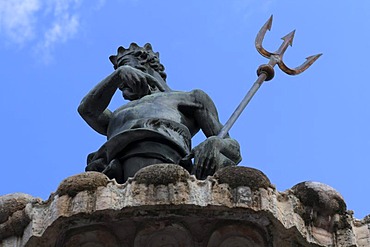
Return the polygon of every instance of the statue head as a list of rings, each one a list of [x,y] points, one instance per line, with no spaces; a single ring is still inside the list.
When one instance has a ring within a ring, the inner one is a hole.
[[[114,70],[123,65],[128,65],[147,73],[148,73],[154,76],[153,73],[154,72],[158,73],[163,81],[165,81],[167,76],[164,70],[164,66],[160,63],[159,58],[159,52],[153,52],[151,44],[147,43],[142,48],[135,43],[131,43],[128,49],[120,46],[117,51],[117,55],[113,55],[109,57],[110,60],[114,66]]]

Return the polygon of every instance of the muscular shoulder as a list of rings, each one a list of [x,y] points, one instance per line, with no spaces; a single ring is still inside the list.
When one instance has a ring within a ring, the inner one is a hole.
[[[193,90],[190,93],[194,98],[196,102],[202,103],[205,104],[212,103],[213,105],[213,101],[212,100],[207,93],[206,94],[203,90],[197,89]]]
[[[203,102],[212,101],[210,97],[209,97],[207,93],[206,93],[202,90],[198,89],[194,89],[196,90],[193,90],[189,92],[194,98],[197,102]]]

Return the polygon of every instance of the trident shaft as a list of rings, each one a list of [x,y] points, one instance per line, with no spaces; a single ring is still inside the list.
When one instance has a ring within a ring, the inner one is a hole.
[[[296,75],[301,73],[310,67],[322,54],[319,54],[307,57],[305,62],[299,66],[293,69],[287,67],[283,61],[283,56],[285,52],[289,45],[292,46],[295,30],[291,32],[282,38],[283,42],[279,48],[274,52],[269,52],[262,47],[262,42],[267,31],[267,30],[271,30],[273,15],[268,20],[262,27],[259,31],[255,40],[255,45],[258,52],[263,56],[269,59],[268,64],[260,65],[257,71],[258,78],[236,109],[223,127],[218,135],[221,138],[225,138],[227,134],[240,115],[264,81],[270,81],[274,76],[274,66],[277,64],[280,69],[284,72],[290,75]]]

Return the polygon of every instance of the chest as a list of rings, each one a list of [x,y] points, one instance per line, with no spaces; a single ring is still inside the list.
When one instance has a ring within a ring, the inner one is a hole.
[[[190,109],[194,108],[195,104],[194,100],[189,93],[181,92],[171,92],[167,93],[159,93],[151,95],[146,96],[138,100],[130,102],[114,111],[113,115],[124,115],[127,117],[133,117],[154,116],[158,115],[163,116],[169,113],[169,117],[172,115],[182,115],[186,114],[191,111]]]

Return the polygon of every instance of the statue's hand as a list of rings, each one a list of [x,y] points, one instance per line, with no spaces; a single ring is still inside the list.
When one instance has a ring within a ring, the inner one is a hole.
[[[224,167],[236,165],[241,161],[240,148],[238,143],[235,139],[227,138],[223,139],[216,136],[212,136],[207,139],[201,143],[193,149],[194,159],[194,168],[193,172],[198,179],[205,179],[208,175],[212,175],[218,170]]]
[[[146,73],[145,73],[138,69],[134,68],[130,66],[122,66],[117,68],[116,72],[118,73],[120,80],[118,87],[123,93],[124,98],[129,100],[133,100],[138,99],[150,93],[149,85],[155,78]]]

